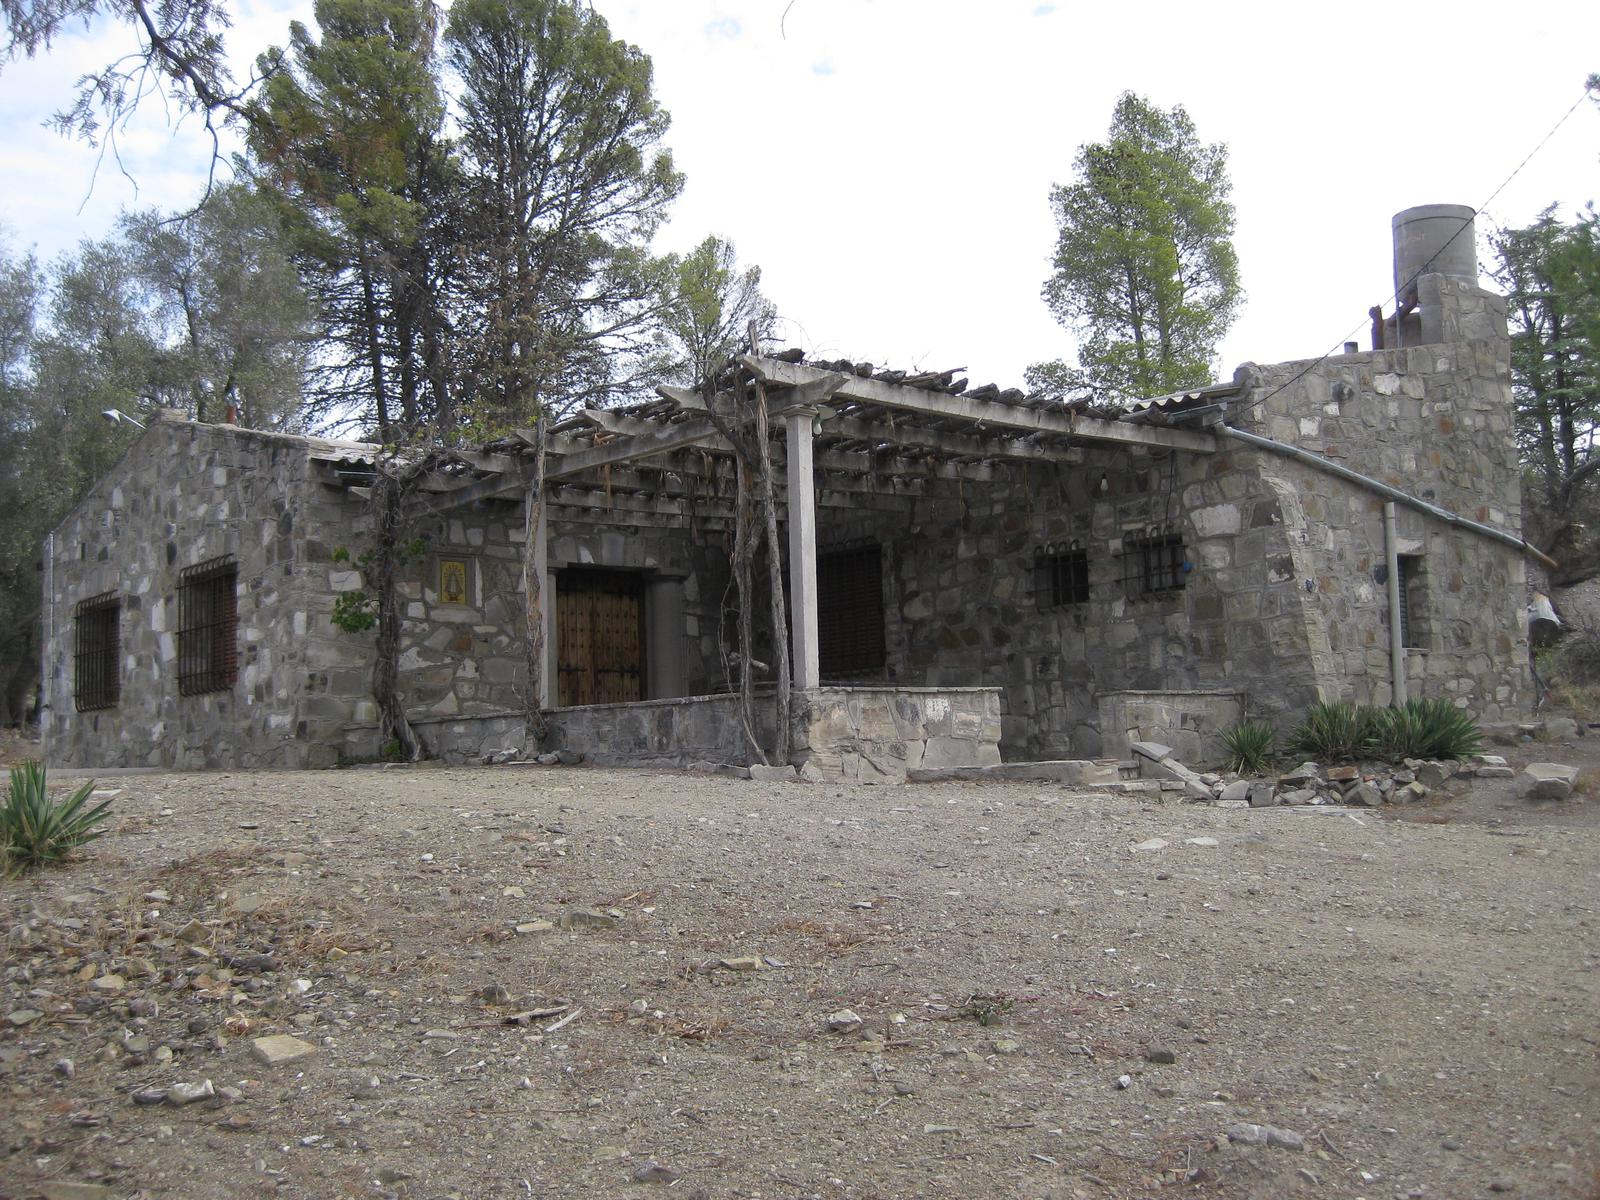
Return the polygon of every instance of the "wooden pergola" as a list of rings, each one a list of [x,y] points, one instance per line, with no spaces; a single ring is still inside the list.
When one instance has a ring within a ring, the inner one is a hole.
[[[1117,407],[1037,398],[989,385],[969,389],[954,371],[908,374],[847,362],[805,362],[793,350],[776,356],[741,354],[732,362],[762,384],[772,422],[770,436],[785,443],[772,471],[787,521],[794,688],[819,686],[816,521],[818,507],[904,511],[931,479],[981,482],[1001,477],[1007,464],[1080,464],[1091,445],[1208,454],[1218,451],[1217,439],[1197,425],[1240,387],[1232,382]],[[542,472],[544,495],[536,536],[537,568],[544,578],[548,511],[678,527],[691,520],[730,521],[734,502],[716,487],[734,452],[699,392],[662,386],[655,400],[625,408],[584,410],[553,423],[545,433]],[[418,509],[436,514],[486,499],[523,496],[541,474],[536,433],[522,432],[477,451],[460,451],[427,482]],[[313,454],[347,486],[359,483],[362,464],[346,445]],[[542,701],[549,706],[551,683],[544,679]]]

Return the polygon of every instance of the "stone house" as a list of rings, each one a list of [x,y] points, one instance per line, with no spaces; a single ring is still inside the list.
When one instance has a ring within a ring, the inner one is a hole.
[[[1522,541],[1503,301],[1477,285],[1470,210],[1434,205],[1395,217],[1397,313],[1375,329],[1378,348],[1268,366],[1244,365],[1228,383],[1113,408],[1044,401],[934,373],[912,376],[855,363],[745,356],[770,399],[788,548],[785,568],[796,684],[795,757],[829,777],[896,780],[911,769],[1121,755],[1132,738],[1162,740],[1197,760],[1215,754],[1217,734],[1246,716],[1288,725],[1320,698],[1384,704],[1402,694],[1446,697],[1490,721],[1521,712],[1531,696],[1523,610],[1524,557],[1540,555]],[[339,548],[357,551],[372,528],[365,497],[377,447],[160,418],[52,535],[46,549],[45,733],[50,761],[69,765],[322,766],[378,754],[369,637],[336,632],[329,619],[337,596],[362,582]],[[539,546],[545,583],[548,661],[537,686],[551,746],[617,762],[750,761],[724,663],[732,467],[698,395],[662,388],[662,399],[630,409],[585,412],[552,427]],[[527,462],[514,444],[467,454],[434,482],[415,514],[427,550],[405,566],[401,685],[413,720],[436,753],[463,761],[522,742],[526,688],[521,580]]]

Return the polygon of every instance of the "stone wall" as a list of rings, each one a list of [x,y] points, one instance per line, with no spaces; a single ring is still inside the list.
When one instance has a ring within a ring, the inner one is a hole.
[[[527,739],[524,713],[520,710],[449,718],[435,717],[417,717],[412,719],[413,726],[436,757],[451,765],[478,765],[490,756],[506,750],[514,750],[520,755],[525,751]],[[346,727],[342,758],[349,762],[368,762],[380,760],[383,756],[379,727],[374,724],[354,724]]]
[[[905,516],[884,515],[876,526],[884,555],[888,661],[883,681],[903,685],[997,687],[1002,693],[1002,749],[1007,759],[1095,758],[1105,753],[1096,696],[1114,690],[1195,691],[1266,689],[1282,708],[1302,708],[1317,697],[1307,650],[1309,635],[1286,559],[1288,551],[1276,494],[1236,468],[1236,456],[1095,450],[1082,465],[997,467],[983,482],[928,481]],[[1134,541],[1154,527],[1180,535],[1190,567],[1179,590],[1144,591]],[[1042,551],[1071,545],[1087,553],[1088,600],[1054,605],[1035,568]]]
[[[869,782],[904,782],[908,769],[990,766],[999,763],[1000,697],[996,688],[827,687],[796,693],[791,725],[794,765],[811,764],[824,779]],[[544,748],[573,750],[599,765],[648,766],[686,766],[697,763],[748,765],[756,760],[740,723],[737,697],[725,694],[626,704],[596,705],[551,710],[545,714],[549,729]],[[773,742],[772,693],[762,690],[757,699],[757,737],[769,752]]]
[[[1247,712],[1246,697],[1234,692],[1140,692],[1120,691],[1100,694],[1098,706],[1105,755],[1126,760],[1133,742],[1152,742],[1166,745],[1187,766],[1213,765],[1222,761],[1226,754],[1220,735],[1243,720]]]
[[[755,760],[740,723],[737,697],[725,694],[620,704],[592,705],[549,710],[545,714],[548,731],[541,748],[548,750],[570,750],[582,754],[586,761],[600,765],[645,766],[685,766],[699,762],[746,765]],[[756,733],[766,747],[772,744],[770,695],[758,703],[758,719],[764,715],[768,723]]]
[[[1337,356],[1320,364],[1286,363],[1257,371],[1249,399],[1260,399],[1239,426],[1316,453],[1469,519],[1517,533],[1521,527],[1520,471],[1514,439],[1503,300],[1459,281],[1427,275],[1420,288],[1439,297],[1444,328],[1479,340]],[[1409,695],[1450,699],[1487,721],[1504,720],[1525,710],[1532,697],[1525,617],[1525,561],[1517,550],[1398,504],[1399,548],[1418,581],[1409,598],[1416,645],[1405,653]],[[1321,696],[1383,706],[1391,702],[1386,561],[1382,497],[1318,470],[1267,452],[1248,450],[1232,455],[1278,496],[1289,541],[1289,568],[1299,583]]]
[[[886,657],[882,669],[844,684],[993,692],[1000,747],[1008,759],[1092,758],[1117,751],[1128,728],[1108,728],[1099,698],[1117,692],[1240,694],[1247,715],[1288,725],[1320,698],[1386,704],[1390,697],[1382,499],[1317,469],[1231,440],[1213,454],[1096,446],[1063,463],[1006,463],[883,482],[881,489],[829,497],[817,515],[820,545],[872,540],[881,545]],[[156,423],[57,531],[51,556],[46,732],[52,761],[70,765],[305,766],[333,764],[377,718],[370,691],[372,638],[335,632],[329,618],[338,595],[362,582],[336,550],[362,551],[372,523],[363,499],[321,482],[306,439],[162,420]],[[1324,455],[1474,520],[1516,531],[1521,516],[1502,302],[1469,284],[1430,275],[1419,282],[1447,335],[1464,340],[1252,369],[1229,418],[1242,428]],[[422,549],[402,574],[401,688],[410,713],[457,752],[524,704],[521,504],[491,502],[422,522]],[[582,504],[552,503],[548,584],[567,566],[638,571],[646,587],[647,697],[712,697],[666,716],[618,715],[620,754],[671,744],[730,761],[718,644],[728,572],[726,534],[678,517],[611,507],[589,495]],[[1521,558],[1514,550],[1403,507],[1398,514],[1419,644],[1406,654],[1411,694],[1447,697],[1492,722],[1521,712],[1530,697]],[[229,691],[179,698],[174,672],[177,573],[216,555],[233,555],[239,567],[239,683]],[[944,746],[922,717],[844,699],[818,710],[822,741],[800,743],[844,778],[897,771]],[[72,605],[107,590],[122,596],[122,703],[81,715],[72,711]],[[1041,554],[1070,547],[1086,555],[1086,596],[1052,596],[1036,568]],[[1153,531],[1180,541],[1182,569],[1162,590],[1145,587],[1137,546]],[[601,744],[603,713],[559,718],[572,737]],[[443,563],[463,566],[460,594],[444,595]],[[964,713],[987,731],[989,710]]]
[[[793,723],[795,765],[812,764],[824,778],[869,783],[904,783],[908,770],[995,766],[1000,762],[1001,700],[998,688],[827,687],[798,693]]]
[[[309,487],[308,445],[304,439],[158,418],[53,534],[48,574],[45,739],[49,761],[61,765],[100,767],[157,765],[185,768],[318,766],[334,763],[349,708],[332,696],[364,685],[364,647],[334,632],[325,619],[318,574],[328,553],[317,530],[362,519],[338,511]],[[185,568],[225,554],[237,564],[238,679],[229,690],[180,697],[176,677],[179,573]],[[79,714],[74,707],[74,607],[80,600],[106,592],[120,596],[120,700],[114,707]]]

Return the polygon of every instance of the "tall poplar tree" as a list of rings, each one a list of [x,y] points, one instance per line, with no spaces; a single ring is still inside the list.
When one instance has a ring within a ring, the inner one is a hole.
[[[1164,111],[1129,91],[1118,98],[1107,141],[1082,145],[1075,160],[1075,182],[1053,188],[1051,198],[1059,229],[1052,273],[1042,295],[1056,318],[1079,334],[1078,368],[1056,361],[1029,368],[1029,385],[1042,390],[1092,389],[1122,396],[1150,396],[1210,382],[1214,350],[1238,311],[1243,296],[1233,244],[1234,217],[1224,144],[1202,144],[1192,120],[1180,105]]]

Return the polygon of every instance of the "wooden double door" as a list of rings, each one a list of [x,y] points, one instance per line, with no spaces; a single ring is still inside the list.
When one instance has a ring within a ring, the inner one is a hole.
[[[635,702],[645,698],[645,576],[636,572],[592,569],[569,569],[558,572],[556,580],[556,627],[560,706]]]

